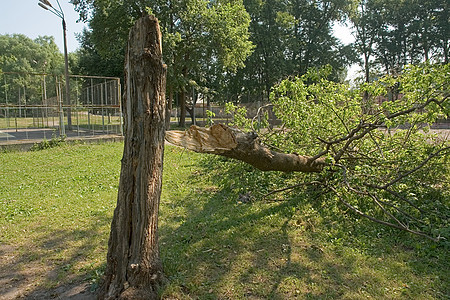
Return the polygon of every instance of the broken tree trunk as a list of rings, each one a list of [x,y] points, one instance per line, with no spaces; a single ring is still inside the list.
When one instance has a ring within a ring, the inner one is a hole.
[[[130,31],[125,64],[125,78],[124,117],[125,139],[117,204],[112,222],[107,257],[107,265],[103,284],[99,292],[99,299],[157,299],[157,290],[163,280],[162,266],[159,255],[157,230],[158,226],[158,213],[161,189],[165,126],[165,101],[166,67],[162,62],[161,35],[157,19],[152,16],[145,16],[138,20]]]
[[[222,124],[216,124],[209,128],[205,128],[192,125],[188,131],[168,131],[166,134],[166,139],[169,143],[197,152],[214,154],[236,159],[247,163],[262,171],[304,172],[321,172],[325,164],[325,158],[317,158],[295,154],[287,154],[273,151],[262,145],[256,133],[252,132],[246,133]]]

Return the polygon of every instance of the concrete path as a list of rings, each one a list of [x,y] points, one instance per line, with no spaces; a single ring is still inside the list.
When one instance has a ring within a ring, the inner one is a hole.
[[[14,129],[4,129],[0,130],[0,150],[18,150],[27,151],[35,144],[43,141],[44,140],[49,140],[59,137],[59,132],[51,128],[41,128],[37,129],[21,129],[17,131]],[[66,131],[66,142],[81,141],[88,143],[106,141],[118,141],[123,140],[123,136],[114,133],[106,134],[102,131],[78,131]]]

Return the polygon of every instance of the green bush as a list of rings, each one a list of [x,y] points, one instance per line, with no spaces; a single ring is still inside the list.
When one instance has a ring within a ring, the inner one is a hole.
[[[50,140],[44,139],[42,142],[36,143],[32,146],[30,150],[33,151],[39,151],[41,150],[48,149],[60,146],[64,144],[65,144],[65,140],[66,138],[65,136],[57,137],[53,136]]]

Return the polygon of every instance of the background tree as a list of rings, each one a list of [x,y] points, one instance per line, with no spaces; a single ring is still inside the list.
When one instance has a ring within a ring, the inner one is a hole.
[[[41,36],[34,40],[20,34],[14,34],[12,35],[0,35],[0,52],[5,59],[2,63],[2,68],[4,72],[48,72],[54,74],[62,74],[64,66],[63,58],[55,42],[53,37]]]
[[[349,18],[352,24],[355,38],[355,45],[357,50],[363,57],[363,65],[366,83],[371,69],[380,75],[387,74],[400,74],[404,66],[430,60],[436,62],[440,61],[448,63],[449,28],[443,23],[448,23],[448,4],[440,0],[419,1],[415,0],[398,1],[386,0],[358,0],[353,4],[354,8],[349,12]]]
[[[64,72],[64,63],[63,56],[60,52],[55,42],[53,37],[43,36],[33,40],[23,35],[17,34],[11,35],[0,35],[0,51],[2,59],[0,61],[0,69],[4,72],[43,73],[62,75]],[[37,95],[41,94],[41,78],[34,76],[24,76],[16,77],[11,75],[8,78],[4,77],[1,84],[3,88],[0,89],[0,94],[2,99],[19,99],[17,103],[41,103],[41,99],[33,99],[29,96],[33,94]],[[49,89],[55,83],[49,83]],[[8,97],[4,94],[8,92]]]
[[[79,36],[80,46],[76,53],[79,62],[73,67],[75,73],[79,74],[94,75],[102,75],[123,78],[123,64],[119,64],[123,59],[123,54],[120,50],[114,56],[110,54],[106,56],[102,56],[97,50],[92,41],[92,32],[84,29],[83,33]]]
[[[373,54],[377,27],[377,21],[371,19],[378,17],[371,12],[370,1],[368,0],[362,0],[354,3],[354,5],[349,12],[349,18],[352,24],[355,38],[354,46],[358,54],[362,56],[362,60],[360,64],[364,72],[364,81],[368,83],[370,80],[371,58]]]
[[[105,58],[114,60],[117,66],[123,65],[123,53],[127,36],[127,31],[131,24],[146,11],[151,11],[159,18],[163,34],[164,54],[164,59],[169,68],[167,83],[169,96],[179,92],[179,101],[181,110],[180,125],[184,127],[186,112],[186,93],[191,90],[189,82],[194,82],[199,86],[210,87],[209,76],[212,70],[222,73],[226,70],[235,70],[240,67],[251,52],[252,45],[248,40],[248,27],[249,19],[241,1],[222,1],[188,0],[179,2],[155,1],[102,1],[73,0],[72,2],[80,13],[81,18],[89,21],[91,32],[85,32],[84,40],[89,42],[92,47],[88,52],[92,55],[96,53]]]
[[[260,1],[246,0],[244,4],[252,19],[250,27],[251,39],[256,46],[254,52],[246,62],[246,67],[235,74],[229,74],[229,83],[227,87],[227,92],[231,92],[233,101],[267,101],[272,86],[289,76],[303,75],[309,67],[319,67],[328,64],[334,67],[329,77],[339,81],[341,76],[345,71],[345,67],[351,64],[356,58],[351,46],[343,46],[332,33],[332,24],[336,21],[342,21],[349,7],[349,3],[345,1],[305,1],[299,0],[282,1],[272,0]]]

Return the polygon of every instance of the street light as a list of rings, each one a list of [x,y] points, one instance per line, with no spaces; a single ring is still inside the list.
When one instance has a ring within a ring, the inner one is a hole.
[[[67,115],[68,130],[72,130],[71,110],[70,91],[69,81],[68,60],[67,47],[66,28],[66,24],[64,14],[62,9],[58,0],[56,0],[59,9],[54,8],[51,3],[47,0],[39,0],[38,5],[42,8],[49,11],[58,17],[62,20],[63,33],[64,43],[64,47],[65,69],[65,79],[66,83],[65,87],[66,97],[66,101],[68,106]],[[64,124],[61,125],[64,126]]]

